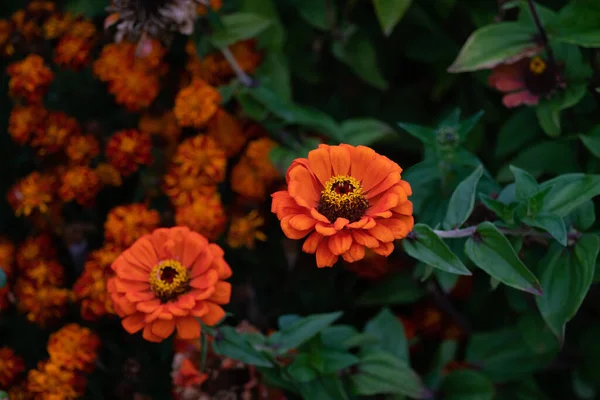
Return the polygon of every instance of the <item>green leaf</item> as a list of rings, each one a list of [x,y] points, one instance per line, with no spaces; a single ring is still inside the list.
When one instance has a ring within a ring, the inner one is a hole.
[[[241,0],[239,11],[255,13],[271,21],[271,25],[258,36],[259,42],[267,48],[276,51],[280,51],[283,47],[286,37],[285,30],[279,16],[274,0]]]
[[[69,0],[65,6],[64,10],[69,12],[75,15],[82,15],[88,18],[93,18],[102,15],[106,14],[106,4],[103,2],[95,0]]]
[[[382,281],[378,282],[368,289],[357,299],[356,304],[363,306],[381,305],[402,304],[410,304],[418,300],[424,296],[425,292],[421,286],[406,272],[400,272],[386,278]]]
[[[268,344],[277,346],[280,351],[285,351],[298,347],[309,340],[325,328],[332,324],[336,320],[341,317],[342,312],[332,312],[334,313],[316,314],[305,317],[288,324],[283,329],[268,337]]]
[[[492,211],[500,218],[505,222],[510,224],[514,223],[514,214],[515,208],[483,194],[480,194],[480,198],[482,202],[488,209]]]
[[[572,174],[565,174],[544,182],[540,186],[541,191],[548,189],[550,191],[546,194],[543,206],[543,211],[563,217],[565,217],[575,209],[600,194],[600,175],[589,175],[578,173]]]
[[[575,105],[584,97],[587,89],[585,84],[572,84],[565,89],[554,95],[549,99],[542,99],[536,107],[536,112],[540,125],[546,134],[552,137],[555,137],[561,134],[561,125],[560,116],[562,111]]]
[[[578,240],[573,249],[567,249],[556,246],[551,246],[546,257],[540,263],[540,278],[545,291],[544,295],[536,298],[537,305],[544,319],[557,337],[562,341],[564,337],[565,324],[574,317],[582,303],[592,283],[595,271],[597,257],[600,246],[600,239],[595,235],[584,235]]]
[[[437,388],[444,374],[444,369],[448,364],[450,362],[456,359],[456,355],[458,347],[458,342],[455,340],[443,340],[440,344],[435,354],[435,357],[429,372],[424,379],[425,383],[428,387]]]
[[[600,126],[596,126],[588,135],[579,135],[579,137],[585,146],[595,157],[600,158]]]
[[[218,329],[221,336],[221,340],[213,340],[213,350],[218,354],[256,366],[271,367],[272,364],[268,357],[255,348],[245,339],[245,335],[238,333],[233,327],[227,326],[222,326]]]
[[[347,342],[352,339],[356,337],[359,333],[357,329],[351,326],[347,325],[334,325],[326,328],[321,331],[321,340],[324,346],[339,349],[348,349]]]
[[[237,42],[255,37],[268,28],[271,24],[271,20],[258,14],[247,12],[239,12],[222,16],[221,19],[222,27],[217,28],[211,37],[212,44],[219,48],[225,48]]]
[[[406,362],[390,354],[379,351],[365,353],[360,357],[359,372],[351,376],[351,380],[354,394],[367,396],[385,393],[394,393],[403,394],[418,399],[427,398],[429,394],[428,390],[424,387],[419,377],[410,367]]]
[[[344,43],[337,41],[333,43],[332,52],[337,59],[345,64],[358,76],[370,85],[380,90],[386,90],[388,87],[388,82],[382,74],[378,63],[376,51],[371,41],[364,35],[360,32],[356,32]]]
[[[595,207],[594,202],[590,200],[581,205],[574,210],[569,216],[569,220],[577,230],[582,231],[586,231],[594,224],[596,220]]]
[[[311,366],[311,357],[307,354],[298,354],[292,363],[286,367],[286,372],[291,376],[294,381],[299,382],[306,382],[311,381],[317,378],[318,374],[316,370]]]
[[[527,225],[545,230],[549,233],[563,246],[567,246],[567,233],[565,224],[563,218],[556,215],[543,213],[538,213],[533,217],[527,217],[522,219],[523,223],[527,224]]]
[[[408,346],[402,322],[388,309],[384,308],[365,325],[365,333],[373,335],[379,339],[379,344],[374,347],[393,355],[403,360],[408,361]]]
[[[451,400],[492,400],[495,396],[495,391],[493,383],[485,375],[480,372],[472,370],[457,370],[446,376],[442,382],[440,389],[444,399]]]
[[[288,64],[286,59],[282,52],[278,51],[272,50],[264,57],[260,66],[257,72],[258,79],[262,85],[275,93],[285,101],[290,101],[292,97],[291,78]]]
[[[534,51],[538,45],[534,42],[535,28],[516,22],[503,22],[482,27],[473,32],[465,43],[453,64],[448,68],[448,72],[455,73],[473,71],[483,69],[489,69],[501,63],[506,62],[524,53]]]
[[[524,170],[514,166],[510,165],[509,167],[511,171],[515,177],[515,193],[517,201],[526,201],[538,194],[540,190],[537,182],[534,177]]]
[[[335,6],[333,2],[328,2],[321,0],[302,0],[298,1],[294,1],[293,4],[304,20],[314,27],[321,30],[329,30],[332,28],[333,18],[335,18],[336,11],[334,7]],[[327,8],[331,5],[331,9]]]
[[[373,2],[378,20],[385,35],[389,37],[394,28],[402,18],[412,3],[412,0],[373,0]]]
[[[397,124],[402,128],[425,144],[430,145],[436,145],[436,137],[437,135],[436,130],[426,127],[414,124],[398,122]]]
[[[470,259],[480,268],[496,279],[509,286],[537,295],[542,295],[542,288],[537,279],[518,257],[507,238],[490,222],[483,222],[477,228],[476,234],[468,239],[465,245],[465,252]]]
[[[344,143],[356,146],[361,145],[367,146],[381,139],[394,135],[394,130],[387,124],[375,119],[351,119],[343,122],[340,127],[341,135]]]
[[[512,154],[522,149],[536,137],[541,131],[534,110],[528,106],[514,112],[502,126],[500,129],[495,147],[495,154],[497,158],[503,158]]]
[[[448,272],[461,275],[471,275],[471,273],[459,259],[429,226],[422,224],[415,224],[411,235],[402,241],[403,248],[410,256],[426,264],[442,270]]]
[[[343,351],[332,349],[323,348],[319,352],[319,357],[321,358],[322,364],[321,368],[316,369],[323,374],[328,374],[337,372],[347,368],[358,363],[360,358],[350,353]]]
[[[335,400],[348,400],[348,395],[345,390],[343,383],[340,377],[334,374],[324,376],[320,376],[316,379],[309,382],[304,382],[298,385],[300,393],[303,399]]]
[[[475,203],[477,185],[483,173],[483,166],[480,165],[479,167],[458,185],[451,196],[445,219],[443,223],[445,229],[456,229],[463,225],[472,213]]]
[[[598,26],[598,20],[600,20],[600,8],[595,0],[576,0],[570,2],[560,10],[556,19],[548,28],[552,35],[552,40],[568,43],[584,47],[600,47],[600,30]]]

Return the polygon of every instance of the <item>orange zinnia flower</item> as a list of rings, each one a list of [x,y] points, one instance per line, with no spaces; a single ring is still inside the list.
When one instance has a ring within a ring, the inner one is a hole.
[[[231,157],[237,154],[245,145],[247,138],[244,132],[242,124],[237,118],[233,116],[223,109],[219,109],[212,119],[208,122],[207,129],[207,136],[211,138],[224,150],[227,157]]]
[[[50,202],[52,201],[55,187],[55,179],[51,176],[34,172],[17,182],[9,191],[7,196],[9,204],[12,206],[16,216],[29,216],[34,211],[38,211],[42,213],[48,212]]]
[[[19,246],[17,254],[17,265],[22,270],[29,268],[37,262],[41,260],[52,260],[56,255],[56,251],[53,245],[51,237],[46,234],[35,236],[30,236]]]
[[[62,328],[50,335],[47,346],[50,362],[60,366],[66,370],[71,371],[76,371],[89,372],[93,371],[96,358],[96,353],[100,345],[100,340],[98,336],[89,329],[74,323],[72,323],[62,327]]]
[[[63,367],[52,362],[47,361],[38,363],[38,368],[29,371],[27,382],[27,387],[34,399],[47,400],[70,399],[74,399],[78,398],[84,394],[87,383],[85,377],[75,372],[64,369]]]
[[[12,64],[6,69],[11,78],[9,82],[9,92],[11,96],[23,98],[30,103],[40,103],[54,77],[53,72],[46,66],[42,57],[35,54],[31,54],[21,61]]]
[[[42,155],[53,154],[65,148],[69,140],[72,136],[79,135],[81,131],[78,121],[74,118],[62,112],[50,112],[44,123],[34,132],[34,136],[31,144],[38,149],[38,154]]]
[[[254,249],[256,240],[264,241],[268,240],[265,234],[258,229],[264,226],[264,219],[256,210],[252,210],[248,215],[235,217],[232,219],[227,236],[227,244],[233,248],[240,248],[244,246],[250,249]]]
[[[105,240],[109,243],[115,244],[124,248],[129,246],[139,238],[153,231],[158,225],[160,221],[160,217],[157,211],[148,209],[144,204],[137,203],[124,206],[119,206],[114,208],[109,212],[104,226],[105,230]]]
[[[209,243],[203,236],[184,227],[158,229],[140,239],[113,263],[112,268],[117,275],[108,282],[108,289],[113,300],[116,312],[123,318],[123,327],[130,333],[135,333],[143,329],[143,338],[153,342],[159,342],[167,338],[177,329],[177,337],[184,339],[196,339],[200,337],[201,327],[198,318],[211,327],[224,318],[225,313],[221,306],[230,302],[231,285],[223,280],[232,276],[232,271],[223,258],[223,251],[218,245]]]
[[[43,124],[47,115],[47,111],[41,107],[34,105],[29,106],[16,106],[12,109],[9,121],[8,131],[14,141],[19,144],[26,144],[29,140],[32,134],[38,130]]]
[[[76,166],[66,171],[62,176],[62,184],[59,190],[59,195],[62,200],[66,202],[74,201],[83,206],[90,205],[97,195],[101,188],[101,183],[99,178],[96,174],[94,170],[86,166]]]
[[[198,195],[193,199],[191,203],[178,207],[175,212],[175,224],[182,226],[186,226],[195,231],[205,236],[210,240],[216,240],[223,231],[227,219],[220,195],[217,191],[213,193],[205,195]]]
[[[174,113],[181,126],[186,126],[199,128],[204,126],[213,116],[217,111],[222,100],[221,96],[218,90],[201,79],[194,79],[188,86],[180,90],[175,99],[175,104]]]
[[[6,275],[9,279],[11,278],[14,270],[15,260],[15,246],[9,239],[0,236],[0,266]]]
[[[98,141],[93,135],[78,135],[71,137],[66,148],[66,153],[71,163],[79,165],[86,165],[94,158],[99,155],[100,150]]]
[[[135,129],[127,129],[118,132],[113,135],[108,142],[106,148],[106,156],[110,164],[116,168],[123,176],[129,176],[138,170],[139,165],[148,165],[152,163],[153,159],[151,155],[151,151],[152,145],[150,136]]]
[[[277,144],[268,138],[260,138],[251,142],[247,147],[242,157],[238,163],[233,169],[231,177],[231,186],[233,191],[245,197],[255,200],[263,200],[267,195],[267,189],[281,176],[270,161],[270,152]]]
[[[25,367],[23,359],[10,348],[6,347],[0,347],[0,360],[3,360],[0,364],[0,387],[5,388],[9,388],[24,371]]]
[[[404,238],[413,229],[412,204],[408,199],[412,192],[409,184],[401,179],[401,168],[394,162],[367,147],[342,144],[338,146],[319,145],[318,149],[309,152],[308,157],[294,160],[288,170],[286,177],[289,190],[273,193],[272,210],[280,220],[283,232],[289,239],[300,239],[309,235],[303,246],[303,251],[312,254],[316,253],[317,264],[319,268],[333,266],[341,255],[349,263],[364,258],[366,246],[378,254],[387,256],[394,250],[393,240]]]
[[[83,272],[74,284],[73,288],[75,299],[80,305],[80,311],[83,320],[90,321],[96,321],[106,315],[114,313],[111,300],[106,289],[106,266],[111,264],[118,255],[118,252],[113,259],[111,259],[109,264],[105,265],[101,264],[93,259],[88,260],[85,264]]]

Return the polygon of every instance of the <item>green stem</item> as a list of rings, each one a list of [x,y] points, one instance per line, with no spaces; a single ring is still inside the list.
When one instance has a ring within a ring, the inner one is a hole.
[[[224,47],[221,51],[225,58],[232,68],[236,75],[238,79],[244,86],[249,87],[254,87],[255,83],[252,78],[248,75],[243,70],[239,65],[235,59],[235,58],[228,47]]]

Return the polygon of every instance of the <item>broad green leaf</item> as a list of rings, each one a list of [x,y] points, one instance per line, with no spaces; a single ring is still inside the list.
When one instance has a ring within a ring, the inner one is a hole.
[[[415,224],[411,235],[402,241],[403,248],[410,256],[426,264],[442,270],[448,272],[461,275],[471,275],[471,273],[443,241],[429,226],[422,224]]]
[[[540,278],[545,291],[544,295],[536,298],[536,302],[541,313],[548,325],[560,340],[564,340],[565,324],[575,316],[587,293],[593,280],[598,252],[600,247],[600,239],[595,235],[585,235],[578,239],[573,249],[566,249],[555,245],[551,246],[545,259],[540,262]]]
[[[350,377],[352,384],[354,394],[368,396],[387,393],[393,393],[404,394],[410,397],[418,399],[427,398],[429,394],[428,390],[424,387],[419,376],[414,372],[406,362],[388,353],[380,351],[373,351],[360,356],[359,372]]]
[[[360,334],[357,329],[351,326],[347,325],[334,325],[326,328],[321,331],[321,340],[324,346],[327,347],[339,349],[348,349],[347,342]]]
[[[356,146],[361,145],[367,146],[383,138],[394,135],[394,130],[386,123],[373,119],[351,119],[343,122],[340,127],[341,136],[344,143]]]
[[[483,69],[489,69],[512,58],[518,57],[523,54],[534,51],[538,46],[534,41],[535,28],[516,22],[502,22],[480,28],[473,32],[464,45],[453,64],[448,68],[448,72],[455,73],[473,71]]]
[[[408,361],[408,345],[405,334],[403,324],[388,308],[384,308],[365,325],[365,333],[373,335],[379,339],[379,343],[376,347],[403,360]]]
[[[74,15],[82,15],[88,18],[93,18],[97,17],[106,13],[106,8],[107,4],[103,2],[95,0],[68,0],[66,4],[64,9]]]
[[[484,115],[484,111],[482,110],[462,121],[457,125],[456,132],[460,142],[464,142],[467,138],[467,136],[473,129]]]
[[[436,131],[430,128],[414,124],[409,123],[405,123],[399,122],[398,124],[401,128],[405,130],[410,134],[418,139],[425,144],[430,145],[435,145],[437,139],[436,138],[437,134]]]
[[[271,21],[271,25],[258,36],[260,43],[273,51],[277,51],[282,49],[286,38],[285,30],[279,16],[274,0],[241,0],[239,11],[255,13]]]
[[[577,230],[581,231],[585,231],[589,229],[596,221],[596,217],[594,201],[590,200],[581,205],[574,210],[569,216],[569,220]]]
[[[265,367],[271,367],[272,364],[268,357],[258,350],[256,349],[246,340],[245,335],[238,333],[233,327],[227,326],[220,326],[219,331],[222,340],[213,340],[213,349],[217,354],[237,360],[241,361],[247,364]]]
[[[477,228],[476,234],[468,239],[465,245],[465,253],[478,267],[506,285],[538,295],[542,295],[542,288],[537,279],[518,257],[507,238],[490,222],[483,222]]]
[[[544,182],[540,186],[541,190],[549,189],[544,201],[543,207],[543,211],[563,217],[565,217],[578,207],[600,194],[600,175],[589,175],[578,173],[572,174],[565,174]]]
[[[390,36],[394,28],[402,18],[412,3],[412,0],[373,0],[376,14],[383,31],[386,36]]]
[[[549,136],[554,137],[559,136],[562,130],[560,117],[562,111],[575,105],[583,98],[587,89],[585,84],[572,84],[549,99],[542,99],[536,107],[536,113],[541,127]]]
[[[278,326],[280,330],[288,327],[302,318],[300,315],[296,314],[285,314],[287,315],[283,315],[278,318]]]
[[[556,336],[548,326],[542,317],[536,310],[529,309],[520,316],[516,324],[524,341],[535,354],[543,354],[554,351],[560,346]]]
[[[557,355],[559,348],[557,341],[555,347],[539,354],[524,340],[523,335],[518,327],[509,327],[500,330],[482,333],[477,333],[472,336],[466,350],[466,361],[472,364],[480,366],[482,372],[495,382],[504,382],[522,379],[528,376],[540,368],[548,364]]]
[[[504,158],[522,149],[532,141],[541,132],[534,110],[529,107],[524,107],[519,110],[516,110],[501,127],[498,136],[495,147],[495,154],[497,158]]]
[[[257,73],[259,83],[275,93],[285,101],[290,101],[292,96],[291,79],[289,68],[286,58],[281,51],[271,50],[267,54],[263,59]]]
[[[563,218],[553,214],[538,213],[533,217],[526,217],[521,220],[527,225],[545,230],[549,233],[563,246],[567,246],[567,233],[565,224]]]
[[[368,289],[357,299],[356,304],[363,306],[381,305],[402,304],[410,304],[422,298],[425,294],[423,288],[407,273],[401,272],[390,276],[383,280],[378,282]]]
[[[221,16],[222,27],[216,29],[211,38],[212,43],[219,48],[225,48],[239,41],[255,37],[270,26],[271,20],[258,14],[247,12],[240,12]]]
[[[587,149],[596,157],[600,158],[600,126],[596,126],[588,135],[579,135],[579,137]]]
[[[335,3],[321,0],[297,0],[292,2],[304,20],[314,27],[321,30],[329,30],[333,28],[332,24],[336,16]]]
[[[511,171],[515,177],[515,193],[517,201],[526,201],[534,196],[539,193],[539,186],[537,182],[534,177],[524,170],[517,167],[511,165],[509,167]]]
[[[600,8],[598,4],[595,0],[576,0],[568,3],[560,10],[556,19],[547,28],[552,35],[552,40],[568,43],[584,47],[600,47],[600,30],[598,26],[598,20],[600,20]]]
[[[443,223],[445,229],[455,229],[460,227],[467,221],[473,210],[475,202],[477,186],[483,172],[483,166],[480,165],[466,179],[459,183],[451,196],[445,219]]]
[[[308,382],[313,380],[317,378],[318,372],[312,367],[311,362],[311,357],[307,354],[300,354],[295,357],[293,362],[286,367],[286,372],[291,376],[294,381],[299,382]]]
[[[515,208],[512,206],[506,204],[495,199],[493,199],[486,195],[480,193],[480,198],[482,202],[488,209],[492,211],[500,218],[505,222],[510,224],[514,223],[514,216]]]
[[[388,87],[388,82],[382,74],[379,65],[376,51],[372,43],[368,38],[360,32],[356,32],[344,44],[338,41],[333,43],[332,51],[335,57],[340,61],[347,65],[353,72],[367,83],[380,90],[386,90]]]
[[[437,388],[444,374],[444,369],[448,364],[450,362],[456,359],[456,355],[458,347],[458,342],[455,340],[445,340],[440,343],[435,355],[433,363],[428,374],[424,377],[424,381],[427,386],[431,388]]]
[[[281,330],[269,336],[268,343],[272,345],[276,345],[280,351],[285,351],[298,347],[309,340],[325,328],[330,325],[342,315],[342,311],[324,314],[316,314],[305,317],[288,324]]]
[[[303,399],[337,400],[348,400],[348,395],[345,390],[342,380],[337,374],[328,374],[330,375],[320,376],[316,379],[309,382],[304,382],[297,385],[300,393]]]
[[[447,375],[441,383],[440,392],[443,393],[443,398],[449,400],[492,400],[495,396],[495,391],[494,386],[490,379],[480,372],[472,370],[457,370]]]
[[[333,349],[324,348],[320,350],[318,355],[321,359],[321,368],[317,368],[318,371],[323,374],[328,374],[340,371],[358,363],[360,358],[346,351],[342,351]]]

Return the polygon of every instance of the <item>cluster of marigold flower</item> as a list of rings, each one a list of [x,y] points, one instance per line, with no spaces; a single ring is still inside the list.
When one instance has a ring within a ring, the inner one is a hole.
[[[50,335],[47,345],[48,359],[38,363],[37,368],[31,370],[25,375],[25,361],[11,349],[6,347],[0,348],[0,386],[8,389],[8,393],[11,399],[73,399],[83,395],[86,387],[86,375],[92,372],[95,368],[96,354],[100,346],[100,338],[89,329],[73,323],[64,326]]]

